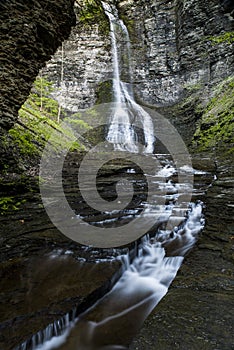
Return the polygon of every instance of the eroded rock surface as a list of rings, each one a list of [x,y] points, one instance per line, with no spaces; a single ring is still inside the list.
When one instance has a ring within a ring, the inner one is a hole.
[[[207,196],[203,199],[206,206],[206,226],[199,240],[196,248],[189,254],[181,268],[168,293],[148,318],[140,332],[131,345],[130,349],[152,350],[157,349],[167,350],[174,349],[185,350],[189,349],[228,350],[233,346],[233,315],[232,311],[234,306],[233,295],[233,285],[234,281],[233,270],[233,238],[234,226],[233,219],[234,215],[233,194],[233,173],[228,166],[220,168],[218,179],[208,191]]]
[[[0,340],[0,348],[6,350],[12,349],[69,312],[76,308],[77,315],[83,312],[109,290],[120,274],[120,261],[115,259],[120,252],[116,250],[106,250],[88,248],[70,240],[59,232],[50,221],[43,208],[39,195],[30,193],[18,196],[20,200],[25,199],[26,201],[17,212],[13,210],[6,215],[0,217],[1,254],[0,267],[0,293],[1,297],[0,310],[0,327],[1,331]]]
[[[1,86],[0,109],[0,128],[4,130],[9,128],[13,125],[17,118],[17,112],[28,96],[31,86],[39,71],[51,57],[51,56],[64,39],[67,38],[70,32],[71,26],[75,24],[75,16],[73,10],[73,0],[39,1],[35,0],[29,1],[11,1],[7,0],[0,3],[0,13],[1,27],[0,31],[1,49],[0,61],[1,67],[0,82]]]

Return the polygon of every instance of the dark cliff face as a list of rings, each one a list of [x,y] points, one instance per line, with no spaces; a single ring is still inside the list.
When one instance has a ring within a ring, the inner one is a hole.
[[[75,16],[73,10],[74,0],[6,0],[0,2],[0,19],[1,23],[0,36],[1,47],[0,62],[1,67],[0,80],[1,89],[0,104],[1,109],[0,114],[0,130],[6,130],[10,128],[17,118],[17,114],[18,110],[28,96],[31,86],[39,71],[50,58],[62,41],[67,38],[70,32],[71,26],[75,24]]]
[[[225,12],[229,12],[233,14],[234,9],[234,5],[233,0],[221,0],[221,5],[224,11]]]

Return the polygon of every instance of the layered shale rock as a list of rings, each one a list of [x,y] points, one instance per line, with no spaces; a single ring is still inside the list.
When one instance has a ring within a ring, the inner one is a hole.
[[[87,108],[95,104],[99,95],[103,93],[103,87],[107,87],[103,95],[110,94],[112,74],[111,49],[109,34],[109,24],[101,5],[94,1],[77,1],[74,7],[77,19],[77,25],[73,28],[70,36],[57,51],[53,58],[47,64],[43,72],[46,77],[53,82],[57,89],[53,95],[67,111],[75,113],[80,109]]]
[[[232,73],[233,59],[233,40],[231,40],[234,26],[234,21],[232,15],[232,4],[227,1],[217,1],[207,2],[186,0],[160,1],[129,0],[127,1],[114,1],[121,17],[128,28],[132,45],[132,57],[131,62],[135,92],[139,100],[150,105],[167,106],[176,103],[185,97],[187,91],[193,89],[200,89],[209,96],[210,87],[224,79]],[[77,26],[73,29],[68,41],[64,45],[63,50],[64,68],[63,81],[60,85],[61,76],[62,52],[61,48],[47,66],[46,75],[60,86],[60,92],[57,97],[65,108],[73,112],[81,108],[85,108],[99,101],[100,89],[106,90],[111,77],[111,64],[109,38],[108,30],[103,31],[103,19],[90,20],[95,14],[89,13],[90,9],[87,5],[88,1],[82,1],[86,13],[83,15],[77,10]],[[129,77],[124,76],[124,64],[122,66],[122,80],[127,81]]]
[[[31,86],[39,71],[50,58],[62,41],[67,38],[70,32],[71,26],[75,24],[75,18],[73,10],[73,0],[40,0],[42,1],[35,0],[27,1],[23,0],[15,1],[6,0],[0,2],[0,16],[1,24],[0,35],[1,47],[0,62],[1,66],[0,81],[1,86],[0,107],[0,130],[3,131],[10,128],[17,119],[17,113],[19,109],[28,96]]]

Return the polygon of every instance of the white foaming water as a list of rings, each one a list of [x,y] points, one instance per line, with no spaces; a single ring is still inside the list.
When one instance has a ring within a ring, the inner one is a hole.
[[[163,216],[165,221],[179,222],[178,225],[172,225],[172,229],[167,228],[156,231],[155,236],[145,236],[138,248],[138,255],[131,261],[129,256],[123,257],[124,271],[120,279],[108,293],[76,320],[74,316],[70,318],[64,317],[62,327],[56,324],[50,325],[43,331],[39,332],[20,346],[14,350],[50,350],[54,349],[67,350],[112,350],[125,349],[142,325],[145,319],[155,307],[167,292],[169,287],[182,263],[184,255],[194,245],[198,234],[204,226],[201,203],[193,204],[187,212],[182,208],[177,208],[178,216],[173,216],[172,213],[178,193],[178,186],[183,187],[186,194],[186,184],[175,184],[171,181],[160,183],[160,177],[167,179],[176,173],[174,167],[168,164],[151,180],[158,182],[160,188],[166,186],[171,199],[169,204],[165,205]],[[114,144],[115,149],[123,151],[138,152],[137,135],[132,125],[136,120],[141,123],[144,132],[145,144],[144,152],[153,153],[154,145],[153,124],[150,116],[134,101],[131,84],[123,83],[120,79],[120,72],[117,43],[116,29],[121,30],[127,44],[127,50],[130,58],[130,47],[127,29],[111,6],[103,3],[104,8],[110,22],[114,71],[113,84],[116,105],[107,138],[108,141]],[[145,215],[154,216],[154,208],[149,206]],[[129,69],[129,78],[131,78],[131,73]]]
[[[57,348],[61,350],[72,350],[76,349],[83,350],[126,349],[126,345],[130,343],[132,338],[137,332],[146,318],[164,296],[167,292],[169,287],[182,263],[184,254],[193,246],[198,234],[204,225],[204,220],[202,214],[202,203],[192,205],[183,224],[172,231],[158,231],[154,237],[144,236],[138,250],[138,254],[130,263],[130,258],[125,256],[123,262],[125,265],[125,271],[119,280],[109,293],[108,293],[92,307],[80,316],[79,320],[75,326],[61,336],[52,338],[51,342],[45,343],[43,347],[36,348],[36,350],[51,350]]]
[[[56,349],[64,343],[70,332],[71,328],[69,327],[63,334],[59,336],[55,336],[53,337],[49,340],[45,342],[45,343],[35,347],[34,349],[37,350],[46,350],[51,349],[49,350]]]
[[[132,338],[138,331],[145,319],[167,292],[168,288],[175,276],[183,260],[183,256],[191,247],[194,243],[199,232],[203,228],[204,222],[202,215],[202,206],[200,202],[197,205],[193,204],[184,223],[171,234],[172,232],[163,231],[156,233],[155,237],[151,238],[147,236],[143,239],[136,258],[130,263],[129,258],[126,262],[126,269],[121,278],[109,293],[103,298],[81,318],[82,328],[78,322],[71,335],[68,350],[76,347],[86,350],[92,350],[101,349],[106,342],[111,346],[117,344],[123,346],[129,344]],[[177,255],[165,257],[165,250],[167,250],[169,255]],[[126,326],[126,332],[122,331]]]
[[[106,140],[113,144],[116,150],[125,151],[136,153],[139,151],[138,142],[138,138],[136,130],[134,130],[134,126],[140,127],[143,131],[144,135],[144,153],[153,153],[154,147],[154,136],[152,119],[148,113],[139,105],[134,100],[131,81],[130,56],[130,41],[128,31],[122,20],[118,18],[118,14],[115,8],[108,4],[102,2],[105,12],[109,19],[112,47],[113,69],[113,90],[116,104],[112,114],[111,123]],[[121,32],[122,39],[127,50],[128,62],[127,72],[130,83],[125,83],[120,80],[120,64],[117,37],[117,29]]]
[[[124,267],[122,276],[112,289],[92,307],[79,317],[79,321],[75,317],[75,311],[71,316],[66,315],[63,319],[50,325],[44,330],[40,332],[14,350],[50,350],[54,349],[67,350],[105,350],[125,349],[137,333],[146,318],[168,291],[169,287],[182,263],[184,255],[189,251],[196,241],[198,234],[204,226],[204,219],[202,213],[202,203],[191,204],[189,210],[185,209],[182,202],[182,207],[176,207],[177,189],[178,185],[168,178],[175,174],[175,169],[167,164],[163,176],[167,179],[166,183],[162,181],[161,174],[156,173],[151,181],[158,181],[159,185],[165,186],[172,199],[169,203],[164,206],[162,221],[168,222],[172,221],[172,228],[166,227],[156,230],[154,236],[144,236],[138,248],[138,255],[131,261],[130,256],[123,256],[122,260]],[[148,215],[154,217],[154,208],[149,206]],[[129,213],[134,214],[135,210]],[[186,194],[186,185],[184,189]]]
[[[180,168],[180,169],[185,172],[194,174],[199,175],[207,174],[207,172],[206,171],[198,170],[188,166],[189,165],[186,165]]]
[[[61,319],[57,320],[53,323],[49,324],[45,329],[40,331],[14,349],[17,350],[27,350],[31,349],[36,350],[48,350],[57,349],[60,345],[64,343],[68,335],[70,334],[71,330],[74,326],[77,319],[75,319],[75,310],[72,312],[67,314],[63,317]]]

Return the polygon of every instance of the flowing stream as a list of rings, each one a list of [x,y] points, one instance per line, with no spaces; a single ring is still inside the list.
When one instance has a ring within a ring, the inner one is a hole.
[[[160,224],[154,231],[143,237],[137,248],[137,251],[133,260],[130,255],[120,256],[124,267],[122,276],[109,292],[94,305],[81,315],[77,315],[76,310],[73,310],[62,318],[36,334],[30,339],[18,346],[16,350],[49,350],[53,349],[70,350],[126,349],[139,330],[146,318],[168,291],[169,287],[182,263],[185,255],[193,246],[199,233],[204,226],[204,221],[201,202],[191,203],[188,209],[185,203],[181,202],[180,206],[176,206],[178,196],[186,195],[188,188],[186,183],[181,184],[176,183],[177,170],[168,154],[160,154],[164,168],[153,175],[151,181],[167,190],[162,194],[166,199]],[[103,3],[103,7],[110,22],[113,62],[113,88],[115,99],[115,106],[106,140],[113,144],[116,150],[138,153],[138,134],[133,126],[137,120],[143,131],[145,145],[143,151],[153,157],[155,139],[152,132],[153,126],[150,115],[140,106],[134,100],[131,82],[130,55],[130,43],[127,29],[123,22],[118,17],[117,10],[111,6]],[[121,81],[121,50],[127,52],[128,61],[126,74],[128,78],[128,83]],[[148,212],[149,220],[153,220],[156,208],[148,204]],[[183,169],[184,173],[195,173],[194,169]],[[129,208],[124,215],[131,216],[132,212]],[[118,38],[120,34],[123,41],[119,42]],[[155,197],[155,206],[158,202]],[[121,44],[124,48],[120,48]]]
[[[142,238],[141,242],[133,259],[129,255],[119,256],[123,264],[123,274],[111,290],[93,306],[81,315],[77,314],[75,309],[65,316],[38,333],[15,349],[20,350],[50,350],[54,349],[71,350],[126,349],[141,327],[145,319],[165,295],[183,261],[184,255],[193,247],[199,233],[204,225],[204,218],[202,214],[202,202],[192,203],[188,210],[182,206],[176,208],[176,202],[178,198],[178,187],[182,185],[186,194],[187,184],[176,184],[173,180],[177,172],[168,160],[168,155],[164,155],[167,165],[163,170],[163,175],[167,180],[165,185],[167,190],[163,219],[155,232]],[[156,173],[152,179],[162,186],[162,174]],[[149,219],[154,216],[154,209],[149,209]],[[171,230],[163,224],[171,220]],[[183,169],[187,172],[195,171],[191,169]]]

